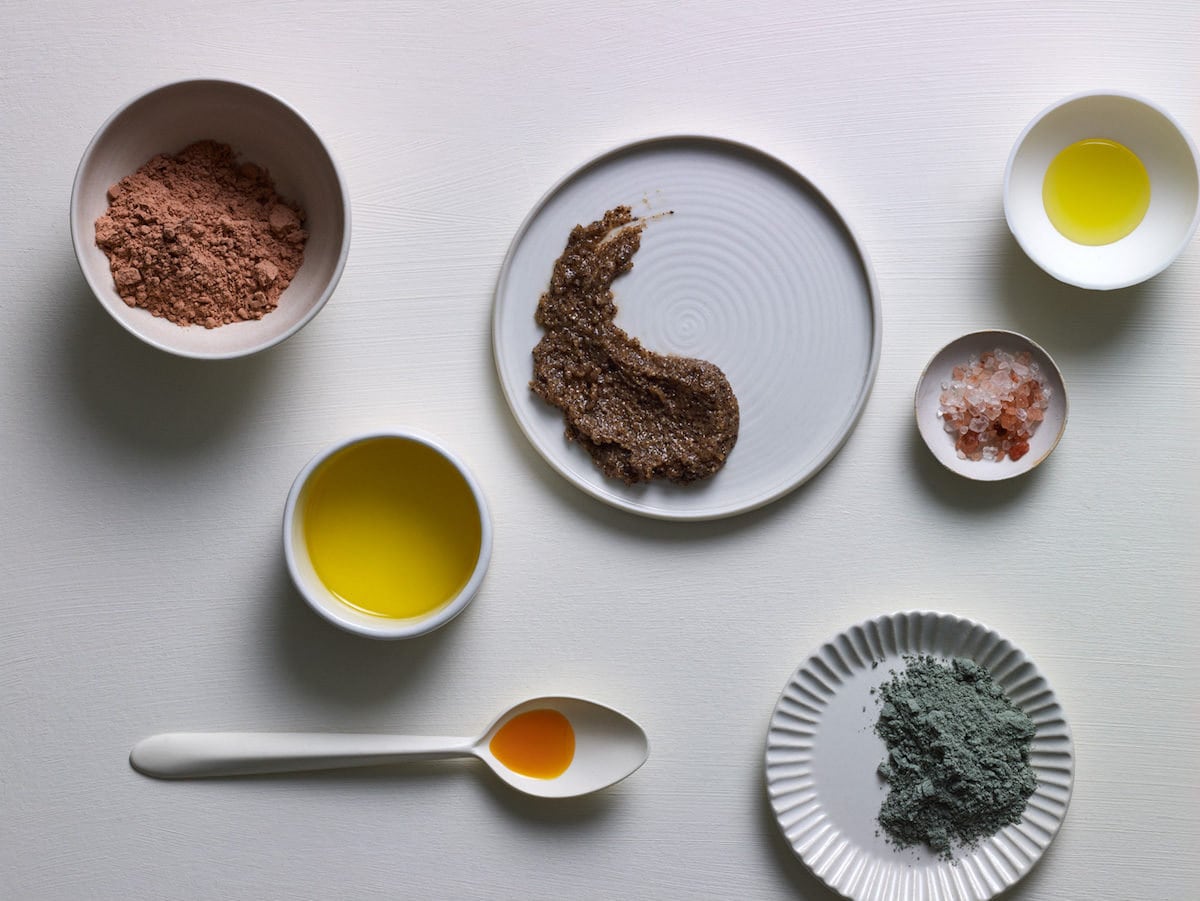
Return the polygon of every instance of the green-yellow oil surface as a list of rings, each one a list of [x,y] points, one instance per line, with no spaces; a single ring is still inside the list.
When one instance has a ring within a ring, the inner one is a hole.
[[[426,616],[450,602],[468,582],[481,550],[481,520],[468,483],[453,465],[427,446],[402,439],[380,438],[347,447],[322,463],[310,480],[304,512],[304,534],[311,563],[324,585],[344,603],[366,613],[395,620]]]
[[[1115,242],[1130,234],[1141,223],[1149,206],[1151,189],[1149,176],[1140,159],[1124,145],[1105,138],[1090,138],[1069,145],[1054,158],[1047,170],[1043,184],[1043,201],[1048,217],[1057,230],[1070,240],[1083,245],[1103,245]]]

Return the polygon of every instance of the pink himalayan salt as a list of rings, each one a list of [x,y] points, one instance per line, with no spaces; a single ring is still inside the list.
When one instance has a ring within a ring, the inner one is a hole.
[[[954,368],[949,381],[942,384],[938,414],[943,419],[945,430],[954,437],[957,456],[961,459],[999,461],[1007,457],[1016,462],[1029,451],[1029,440],[1044,417],[1049,404],[1050,390],[1040,382],[1038,365],[1027,351],[1014,355],[997,348]]]

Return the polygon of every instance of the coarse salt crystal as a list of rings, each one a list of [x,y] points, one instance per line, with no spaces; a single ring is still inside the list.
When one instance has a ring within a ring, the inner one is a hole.
[[[943,383],[938,412],[946,432],[957,437],[955,442],[956,454],[959,459],[999,461],[1008,457],[1015,460],[1029,451],[1028,443],[1049,405],[1050,390],[1038,380],[1039,367],[1028,352],[1012,354],[1002,349],[995,349],[971,358],[967,364],[953,367],[949,383]]]

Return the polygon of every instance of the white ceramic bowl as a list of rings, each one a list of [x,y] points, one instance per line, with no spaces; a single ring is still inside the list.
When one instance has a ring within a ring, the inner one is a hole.
[[[986,330],[968,334],[952,341],[934,355],[920,377],[915,394],[915,411],[919,433],[937,460],[949,470],[966,478],[979,481],[999,481],[1028,473],[1049,456],[1062,438],[1068,415],[1067,391],[1060,370],[1046,351],[1030,339],[1015,332],[1003,330]],[[965,364],[973,357],[998,348],[1014,353],[1028,351],[1039,367],[1041,382],[1051,392],[1044,420],[1037,427],[1029,441],[1030,450],[1016,462],[1008,458],[998,461],[960,459],[957,455],[954,437],[946,431],[939,410],[942,385],[950,380],[952,369]]]
[[[1009,157],[1004,178],[1004,210],[1010,230],[1026,254],[1045,271],[1062,282],[1087,289],[1112,290],[1140,283],[1162,271],[1181,254],[1200,224],[1200,168],[1196,146],[1179,124],[1164,110],[1150,102],[1130,94],[1106,91],[1075,94],[1043,110],[1020,134]],[[1127,146],[1143,163],[1151,181],[1151,201],[1144,219],[1129,235],[1113,243],[1099,246],[1080,245],[1063,236],[1049,220],[1042,198],[1044,176],[1051,161],[1063,148],[1086,138],[1106,138]]]
[[[466,608],[478,591],[490,561],[493,531],[486,502],[480,485],[462,461],[433,438],[412,431],[382,430],[352,437],[331,446],[318,454],[300,471],[293,484],[286,502],[283,523],[283,545],[288,570],[299,592],[316,612],[337,626],[360,635],[382,639],[410,638],[430,632],[449,622]],[[311,478],[321,464],[339,452],[352,446],[375,441],[413,442],[428,448],[453,466],[469,488],[479,517],[480,543],[477,559],[468,581],[452,599],[426,616],[404,619],[389,618],[364,613],[342,601],[321,581],[308,554],[304,534],[304,515]]]
[[[75,177],[70,206],[70,227],[74,247],[83,275],[104,308],[128,331],[155,347],[181,356],[204,359],[225,359],[251,354],[279,343],[307,324],[327,302],[340,279],[349,251],[351,229],[349,195],[332,156],[313,129],[298,112],[277,97],[249,85],[217,80],[196,80],[167,84],[134,99],[115,112],[101,127],[85,151]],[[210,329],[199,326],[180,326],[140,308],[128,307],[117,292],[105,253],[96,244],[94,222],[108,209],[107,189],[159,153],[176,153],[191,143],[206,138],[231,145],[241,158],[268,169],[281,196],[306,210],[309,235],[302,266],[280,298],[278,307],[260,320],[234,323]]]

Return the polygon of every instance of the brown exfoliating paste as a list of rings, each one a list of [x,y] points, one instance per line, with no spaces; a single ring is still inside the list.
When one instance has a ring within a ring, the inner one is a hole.
[[[96,242],[108,257],[118,293],[127,305],[140,307],[180,325],[200,324],[210,328],[237,321],[257,320],[276,308],[279,297],[301,266],[308,233],[302,226],[305,212],[279,198],[268,172],[252,163],[239,164],[230,146],[202,140],[173,155],[159,155],[108,189],[109,209],[95,222]]]
[[[661,477],[685,484],[711,476],[723,466],[738,436],[739,406],[727,378],[717,366],[705,361],[651,352],[613,322],[617,311],[611,290],[614,280],[632,267],[632,259],[639,247],[645,220],[635,220],[628,206],[620,206],[605,213],[601,220],[573,228],[564,251],[554,266],[549,290],[539,299],[535,320],[546,332],[533,351],[534,377],[529,386],[535,394],[564,411],[567,438],[582,445],[605,474],[633,484]]]

